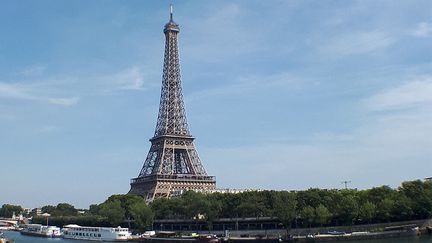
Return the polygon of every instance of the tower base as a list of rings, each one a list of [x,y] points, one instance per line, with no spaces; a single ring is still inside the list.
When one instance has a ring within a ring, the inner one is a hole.
[[[208,191],[212,191],[216,189],[216,182],[213,176],[182,175],[181,175],[150,175],[152,176],[140,177],[132,179],[130,184],[131,188],[128,194],[141,195],[148,202],[150,202],[157,198],[169,198],[176,195],[182,191],[192,190],[205,192]]]

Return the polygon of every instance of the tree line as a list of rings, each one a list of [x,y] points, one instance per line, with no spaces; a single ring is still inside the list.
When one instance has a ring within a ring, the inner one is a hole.
[[[388,186],[383,186],[365,190],[349,189],[310,189],[302,191],[253,191],[235,194],[221,193],[203,194],[190,191],[185,193],[181,197],[169,200],[165,199],[157,199],[150,205],[157,219],[190,219],[199,214],[203,216],[210,223],[217,218],[276,217],[287,228],[297,227],[330,226],[377,223],[423,219],[432,217],[432,181],[415,181],[403,182],[399,188],[393,189]]]
[[[202,193],[187,191],[180,196],[172,199],[160,198],[147,205],[142,197],[131,195],[113,195],[101,204],[92,204],[88,210],[79,211],[69,204],[63,203],[53,206],[44,206],[41,211],[51,214],[50,224],[61,226],[71,223],[92,226],[116,226],[120,225],[142,230],[151,229],[153,220],[162,219],[188,219],[205,220],[211,230],[213,221],[221,218],[272,217],[276,218],[287,228],[322,226],[333,226],[376,223],[432,218],[432,181],[416,181],[402,182],[400,187],[393,189],[387,186],[383,186],[365,190],[349,189],[319,189],[313,188],[301,191],[252,191],[234,194],[228,193]],[[11,205],[4,205],[0,210],[0,216],[6,217],[17,211],[12,211]],[[45,217],[34,217],[33,222],[45,223]]]

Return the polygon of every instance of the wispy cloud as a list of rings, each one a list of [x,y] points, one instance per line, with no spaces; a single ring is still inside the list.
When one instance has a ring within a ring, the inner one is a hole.
[[[120,89],[133,90],[142,90],[145,88],[144,85],[144,76],[142,71],[139,67],[135,66],[132,67],[122,71],[114,76],[118,83],[119,83],[119,87]]]
[[[413,33],[414,36],[421,37],[427,37],[432,35],[432,22],[423,22],[419,23]]]
[[[281,73],[266,75],[253,74],[236,77],[233,81],[220,86],[210,88],[193,93],[186,97],[190,100],[199,99],[204,97],[213,96],[223,96],[230,95],[228,96],[241,95],[247,95],[251,93],[262,91],[269,88],[273,89],[285,87],[290,87],[290,90],[294,90],[297,89],[309,81],[298,77],[288,72],[281,72]]]
[[[22,85],[18,84],[14,84],[4,83],[0,82],[0,97],[6,98],[25,99],[31,100],[36,98],[29,94],[29,87],[27,86]]]
[[[188,56],[200,61],[211,62],[227,62],[227,55],[234,58],[238,55],[255,51],[266,47],[261,45],[263,38],[262,34],[253,31],[249,28],[251,23],[246,20],[247,10],[236,3],[223,4],[216,9],[212,9],[207,18],[185,17],[184,25],[196,30],[194,34],[193,42],[185,43],[185,47],[182,51],[187,52]]]
[[[21,74],[24,76],[35,76],[40,75],[44,73],[46,69],[46,66],[41,64],[37,64],[30,66],[22,70],[20,73]]]
[[[79,100],[79,97],[60,97],[56,98],[38,94],[42,92],[40,90],[47,87],[33,85],[12,83],[8,83],[0,82],[0,98],[14,99],[21,100],[29,100],[45,102],[56,105],[69,106],[77,104]]]
[[[77,104],[79,100],[79,97],[72,97],[70,98],[47,98],[48,102],[52,104],[66,106],[71,106]]]
[[[329,41],[325,41],[319,48],[324,52],[332,56],[342,56],[368,53],[386,48],[393,44],[395,40],[388,32],[382,31],[374,30],[376,31],[356,32],[351,32],[338,35]]]
[[[389,110],[402,109],[417,107],[427,105],[432,105],[432,76],[428,76],[411,80],[401,85],[380,92],[367,99],[367,105],[369,109],[379,111]]]
[[[421,168],[425,171],[430,171],[432,167],[430,162],[432,141],[432,76],[409,79],[392,87],[386,88],[372,95],[365,100],[360,100],[358,105],[366,109],[358,109],[358,124],[349,130],[341,132],[328,130],[324,130],[310,135],[304,134],[304,140],[284,141],[285,134],[280,135],[280,141],[275,142],[273,137],[257,144],[246,144],[245,146],[231,147],[205,148],[202,152],[202,156],[208,168],[209,173],[217,175],[219,180],[229,185],[237,187],[267,188],[288,189],[301,189],[315,186],[324,187],[340,187],[340,181],[348,178],[353,181],[353,187],[365,188],[385,184],[396,186],[402,181],[416,179],[428,175],[418,171],[406,169],[407,164],[414,163],[416,168]],[[234,172],[239,170],[256,175],[253,180],[244,179],[240,181],[232,178],[237,178]],[[229,166],[233,169],[229,171],[221,169]],[[221,165],[218,161],[225,161]],[[369,180],[364,180],[366,175]],[[273,178],[270,183],[268,178]]]
[[[149,88],[155,85],[160,85],[161,79],[160,74],[160,70],[155,71],[145,65],[132,65],[130,66],[119,70],[111,71],[106,71],[103,73],[88,73],[83,76],[72,76],[70,79],[74,80],[78,83],[83,83],[83,86],[75,86],[78,92],[91,96],[106,95],[111,95],[119,92],[132,91],[145,91]],[[85,90],[80,88],[85,87]]]

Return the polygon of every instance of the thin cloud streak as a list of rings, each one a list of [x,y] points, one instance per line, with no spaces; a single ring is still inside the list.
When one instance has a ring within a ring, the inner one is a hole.
[[[70,106],[75,105],[79,102],[79,97],[64,97],[58,98],[50,97],[46,97],[42,95],[36,95],[35,93],[41,93],[40,87],[32,86],[34,85],[12,84],[0,82],[0,98],[20,100],[36,101],[40,101],[56,105],[65,106]]]
[[[20,74],[24,76],[36,76],[41,75],[45,72],[46,68],[46,66],[45,65],[37,64],[38,65],[33,65],[26,68],[21,71]]]
[[[248,95],[256,92],[260,92],[267,89],[278,89],[285,88],[290,91],[297,90],[311,81],[302,79],[297,76],[292,74],[288,72],[283,72],[277,74],[263,75],[253,74],[245,76],[240,76],[236,78],[232,82],[228,82],[224,85],[219,86],[206,89],[195,92],[187,96],[188,101],[190,102],[211,96],[229,96]]]
[[[68,106],[76,105],[78,103],[79,99],[79,97],[72,97],[70,98],[48,98],[49,103],[57,105]]]
[[[427,105],[429,106],[432,105],[432,76],[429,76],[408,81],[399,86],[390,88],[372,96],[366,101],[368,108],[374,111],[380,111],[411,108]]]
[[[351,32],[338,35],[328,42],[323,42],[321,48],[318,44],[318,48],[327,55],[332,56],[344,56],[369,53],[384,49],[392,45],[396,40],[388,33],[382,31],[374,30],[376,31],[358,32]]]
[[[432,22],[420,22],[417,27],[413,33],[414,36],[421,37],[428,37],[432,35]]]
[[[115,75],[115,79],[118,79],[120,89],[131,90],[143,90],[145,89],[144,82],[144,75],[142,71],[139,67],[135,66],[118,73],[120,74]]]

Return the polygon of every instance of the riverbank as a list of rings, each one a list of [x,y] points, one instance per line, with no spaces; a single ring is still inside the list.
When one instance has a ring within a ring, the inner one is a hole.
[[[258,241],[262,242],[279,241],[296,241],[300,242],[329,241],[356,241],[376,239],[398,238],[407,237],[414,237],[422,235],[428,235],[432,234],[432,219],[426,220],[419,220],[387,223],[349,226],[327,227],[303,228],[291,229],[287,231],[279,229],[275,230],[263,230],[235,231],[231,230],[223,231],[198,231],[197,233],[205,234],[211,233],[220,236],[225,236],[225,241],[232,242],[247,242]],[[186,231],[182,231],[182,233],[186,234],[191,232]]]
[[[381,224],[360,225],[350,226],[328,227],[304,228],[300,228],[288,230],[271,230],[235,231],[231,230],[219,231],[179,231],[171,232],[167,231],[158,233],[156,238],[135,238],[136,241],[150,242],[161,242],[165,239],[172,242],[177,241],[187,242],[189,240],[192,242],[206,241],[239,243],[248,242],[252,243],[267,242],[322,242],[345,241],[360,241],[381,239],[394,238],[415,238],[422,235],[427,235],[432,236],[432,219],[427,220],[422,220],[398,222]],[[217,235],[218,237],[205,238],[204,236],[213,236]],[[197,237],[192,237],[194,232]]]

